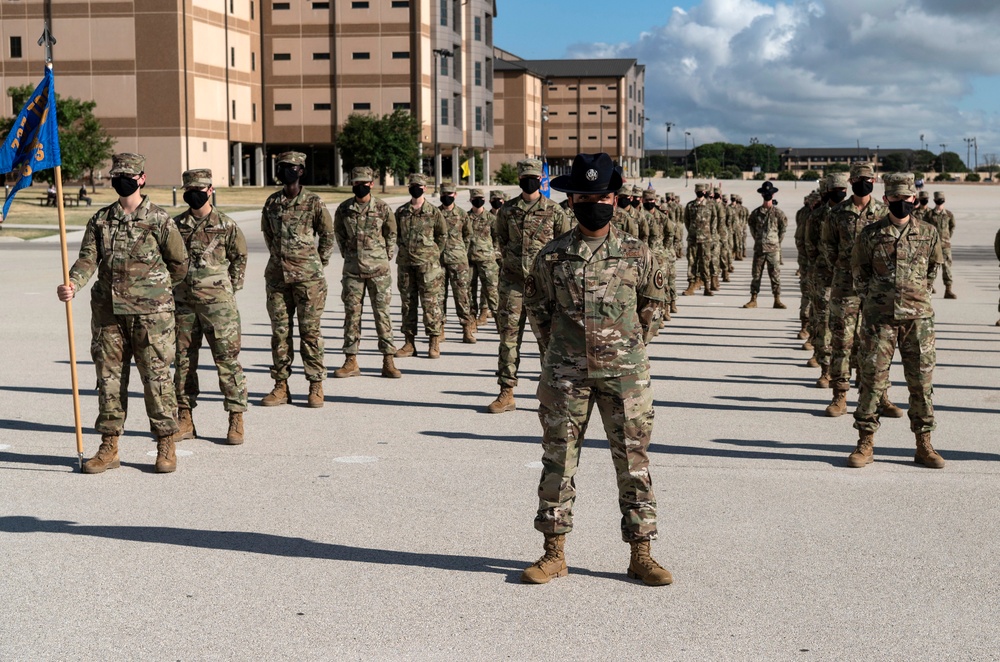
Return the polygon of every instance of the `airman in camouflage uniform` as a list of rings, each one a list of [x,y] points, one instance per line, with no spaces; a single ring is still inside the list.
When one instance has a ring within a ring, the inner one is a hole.
[[[161,474],[176,470],[175,444],[178,428],[175,418],[177,403],[169,368],[175,357],[174,307],[173,286],[183,280],[189,264],[182,237],[167,212],[150,202],[139,190],[146,183],[143,155],[124,153],[114,155],[110,175],[119,200],[97,212],[87,223],[78,258],[69,272],[70,285],[61,285],[56,289],[60,301],[70,301],[97,271],[97,281],[91,292],[91,352],[97,375],[99,413],[95,426],[103,439],[97,453],[83,465],[83,473],[99,473],[119,466],[118,443],[126,417],[130,365],[133,355],[142,380],[146,409],[158,449],[155,470]]]
[[[666,204],[668,216],[671,218],[674,230],[674,245],[675,259],[680,259],[684,251],[685,209],[679,204],[679,197],[675,194],[668,194],[668,198]]]
[[[415,340],[417,329],[417,312],[418,300],[423,309],[424,328],[429,338],[428,358],[440,358],[440,337],[443,331],[442,294],[444,290],[444,271],[441,265],[441,258],[448,236],[447,224],[439,209],[424,199],[427,181],[424,175],[415,173],[409,176],[408,183],[411,200],[396,209],[398,255],[397,259],[398,283],[402,301],[402,329],[405,339],[404,345],[397,353],[397,358],[416,356]]]
[[[710,204],[714,209],[715,217],[712,228],[711,260],[710,267],[711,279],[710,288],[713,292],[720,290],[720,278],[724,272],[721,256],[722,237],[725,231],[726,215],[724,206],[721,201],[721,186],[711,187],[707,197]]]
[[[483,189],[475,188],[470,190],[471,209],[468,213],[471,229],[471,237],[468,254],[470,268],[476,280],[482,282],[482,311],[490,311],[496,320],[498,304],[498,292],[497,285],[499,270],[496,258],[498,251],[495,217],[492,213],[484,210],[485,198]],[[482,314],[477,323],[485,323],[485,314]]]
[[[666,291],[669,308],[664,310],[664,319],[669,321],[671,313],[676,313],[676,287],[675,283],[676,273],[676,267],[674,253],[674,225],[669,216],[655,205],[656,193],[654,189],[646,189],[643,193],[643,206],[649,217],[649,240],[648,245],[667,277]]]
[[[761,188],[756,191],[762,195],[763,204],[751,212],[748,223],[754,242],[754,250],[752,270],[751,298],[742,308],[756,308],[763,270],[766,265],[774,299],[773,308],[785,309],[786,305],[780,301],[780,274],[781,246],[787,226],[787,218],[783,211],[774,206],[772,198],[779,190],[769,181],[765,181]]]
[[[912,215],[916,220],[924,222],[930,222],[930,217],[931,209],[929,206],[930,197],[928,192],[924,190],[919,191],[917,205],[913,210]]]
[[[714,204],[708,197],[710,190],[709,184],[695,184],[696,199],[688,203],[685,210],[685,225],[688,237],[688,287],[683,294],[688,296],[692,295],[699,285],[704,285],[704,296],[714,296],[711,287],[711,256],[713,236],[717,233],[716,225],[718,220]]]
[[[211,169],[197,169],[183,172],[184,199],[190,208],[173,219],[185,243],[189,259],[186,278],[174,288],[176,333],[176,367],[174,382],[177,395],[180,439],[194,438],[197,434],[192,415],[200,392],[197,371],[202,340],[206,338],[217,369],[220,389],[224,397],[224,409],[230,414],[226,440],[229,445],[241,445],[244,440],[243,414],[247,409],[247,384],[239,359],[241,347],[241,322],[234,294],[243,288],[247,259],[247,246],[243,232],[235,222],[210,204],[213,190]]]
[[[538,159],[526,159],[517,163],[522,194],[504,204],[497,214],[497,233],[502,259],[499,287],[498,327],[500,336],[497,377],[501,393],[487,408],[490,413],[513,411],[516,407],[513,395],[520,361],[522,340],[527,318],[523,303],[525,279],[529,273],[535,257],[545,244],[570,229],[569,217],[561,207],[539,192],[543,164]]]
[[[638,232],[635,236],[648,245],[648,237],[650,230],[649,224],[651,220],[648,214],[642,205],[642,201],[645,189],[639,186],[632,186],[632,195],[631,212],[636,220]]]
[[[285,152],[276,157],[277,177],[284,187],[268,197],[262,209],[261,230],[270,255],[265,271],[267,308],[271,323],[272,366],[270,372],[275,385],[271,392],[261,400],[261,406],[276,406],[291,402],[288,386],[294,352],[292,341],[294,318],[298,317],[301,355],[306,378],[310,385],[307,406],[317,408],[324,405],[323,382],[326,375],[321,319],[325,306],[328,288],[324,271],[336,246],[332,218],[320,197],[302,187],[299,181],[305,170],[306,155],[299,152]]]
[[[724,196],[720,193],[717,199],[720,211],[720,241],[719,258],[720,268],[722,275],[722,282],[730,282],[730,272],[732,269],[732,238],[734,230],[734,220],[731,208],[727,203]]]
[[[732,197],[735,215],[734,230],[733,234],[734,240],[734,259],[741,262],[746,256],[746,243],[748,224],[749,210],[742,205],[742,197],[735,194]]]
[[[832,350],[831,346],[832,342],[829,325],[829,309],[832,280],[831,268],[821,250],[822,232],[832,207],[845,199],[849,181],[848,173],[832,173],[825,178],[825,199],[813,212],[808,219],[806,231],[806,248],[809,260],[810,285],[812,293],[812,310],[813,318],[811,322],[810,338],[815,354],[807,365],[821,368],[821,374],[816,383],[817,388],[829,388],[829,369]]]
[[[616,195],[616,208],[611,224],[621,231],[638,238],[639,230],[639,224],[637,216],[633,213],[632,200],[632,185],[625,185],[619,189]]]
[[[798,339],[808,339],[809,316],[811,305],[808,286],[808,260],[805,245],[805,232],[808,218],[819,201],[819,194],[811,191],[804,199],[804,205],[796,214],[795,218],[796,226],[794,235],[797,254],[798,273],[801,293],[799,316],[801,327],[798,333]]]
[[[859,438],[856,450],[849,457],[849,466],[862,467],[872,462],[874,434],[879,426],[878,408],[883,393],[889,385],[889,371],[892,358],[898,344],[909,393],[909,418],[916,440],[915,462],[934,468],[944,468],[944,461],[931,444],[931,432],[935,427],[932,397],[932,377],[936,359],[934,321],[930,289],[942,257],[938,230],[931,225],[917,221],[910,216],[916,191],[913,174],[897,173],[885,177],[885,199],[890,213],[884,218],[863,228],[856,242],[851,256],[854,285],[862,301],[862,316],[859,401],[854,416]]]
[[[943,281],[946,289],[944,295],[944,299],[958,299],[953,290],[952,259],[951,241],[955,228],[955,219],[953,213],[945,207],[945,196],[943,191],[935,191],[933,195],[935,206],[923,220],[932,224],[937,228],[940,236],[943,259],[942,270]]]
[[[470,283],[471,273],[468,258],[468,252],[471,241],[471,222],[464,210],[455,204],[457,190],[453,184],[442,184],[440,191],[441,204],[439,208],[448,229],[448,235],[442,255],[442,263],[447,283],[441,293],[443,311],[446,307],[447,286],[450,284],[458,316],[463,329],[463,343],[475,344],[476,316],[473,311],[470,296]]]
[[[488,306],[488,293],[485,286],[473,268],[470,289],[474,312],[478,310],[477,326],[484,325],[491,312]],[[496,228],[496,213],[507,199],[507,195],[500,189],[489,190],[489,199],[490,207],[484,211]],[[497,244],[496,256],[497,274],[497,284],[499,280],[499,271],[502,260]]]
[[[371,168],[362,166],[353,168],[351,175],[353,197],[341,202],[334,215],[334,232],[338,247],[344,259],[342,278],[342,299],[345,311],[343,351],[345,355],[345,364],[333,372],[336,378],[346,378],[361,375],[357,361],[361,332],[361,320],[364,298],[367,292],[374,317],[379,349],[383,356],[381,376],[387,378],[401,378],[401,373],[394,364],[395,349],[390,314],[392,280],[390,266],[396,243],[396,222],[389,205],[372,195],[374,173]]]
[[[610,444],[618,481],[622,538],[633,549],[627,575],[652,586],[672,583],[672,575],[650,557],[650,541],[656,537],[656,508],[647,453],[654,416],[646,346],[659,326],[665,298],[665,276],[646,244],[610,225],[614,192],[621,179],[608,154],[577,155],[570,175],[555,178],[551,187],[571,194],[579,225],[548,244],[538,255],[523,288],[532,328],[543,351],[541,375],[537,393],[542,431],[543,463],[535,528],[545,535],[544,555],[522,573],[522,582],[538,584],[567,574],[564,550],[565,536],[573,527],[572,510],[576,494],[574,478],[593,404],[599,409]]]

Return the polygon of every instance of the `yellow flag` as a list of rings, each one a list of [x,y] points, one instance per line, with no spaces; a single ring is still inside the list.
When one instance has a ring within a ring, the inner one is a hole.
[[[470,175],[469,165],[468,160],[461,162],[461,176],[464,178],[468,178]]]

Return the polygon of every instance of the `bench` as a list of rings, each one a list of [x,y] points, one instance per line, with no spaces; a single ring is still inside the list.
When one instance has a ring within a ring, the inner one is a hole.
[[[64,206],[79,206],[81,202],[77,196],[72,194],[63,194],[63,198]],[[41,206],[54,206],[55,199],[47,196],[40,196],[36,198]]]

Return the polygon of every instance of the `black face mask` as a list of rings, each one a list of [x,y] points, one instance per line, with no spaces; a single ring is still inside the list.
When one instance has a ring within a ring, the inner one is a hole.
[[[617,199],[617,203],[620,208],[628,208],[631,203],[629,197],[625,196],[619,196]]]
[[[922,207],[926,207],[929,203],[929,201],[925,199],[920,199],[919,201],[919,205]]]
[[[442,205],[446,207],[452,205],[455,201],[455,195],[442,195],[440,198]]]
[[[715,194],[713,195],[714,199],[719,200],[721,197],[721,195],[719,194]]]
[[[705,195],[706,194],[702,191],[698,191],[700,192],[696,192],[696,197],[699,198],[703,198]]]
[[[282,167],[277,170],[276,176],[279,182],[285,185],[291,185],[297,182],[300,178],[301,174],[292,168]]]
[[[364,183],[359,184],[354,184],[352,187],[352,191],[356,198],[362,199],[369,195],[372,189],[371,185]]]
[[[529,194],[532,194],[540,190],[541,184],[540,179],[533,177],[524,177],[519,180],[519,184],[522,191]]]
[[[192,189],[184,192],[183,197],[184,201],[188,204],[191,209],[200,209],[205,206],[209,199],[209,195],[207,191]]]
[[[485,198],[472,198],[470,202],[472,207],[476,209],[479,209],[483,207],[485,203]]]
[[[417,199],[423,196],[424,192],[424,187],[417,185],[411,185],[408,189],[411,198]]]
[[[491,200],[491,207],[494,209],[498,209],[503,206],[503,201],[501,200]]]
[[[903,219],[910,216],[914,208],[914,203],[906,200],[900,200],[898,201],[892,201],[888,202],[888,207],[891,214],[897,219]]]
[[[573,210],[577,219],[582,226],[590,231],[597,231],[608,225],[612,218],[614,213],[614,206],[610,204],[590,202],[581,202],[573,204]]]
[[[772,193],[764,193],[763,195],[762,193],[762,198],[766,203],[766,201],[770,201],[774,198]]]
[[[636,199],[632,199],[630,203],[633,208],[637,208],[641,203],[641,202],[637,197]]]
[[[112,179],[112,186],[116,192],[121,197],[128,197],[139,189],[139,184],[137,180],[131,178],[131,176],[114,176]]]
[[[935,204],[942,205],[945,203],[945,199],[941,198],[937,199],[934,200]]]
[[[838,190],[830,191],[829,197],[830,201],[836,204],[842,202],[846,197],[846,190]]]
[[[871,194],[873,190],[873,183],[867,179],[863,179],[852,183],[852,190],[855,195],[861,198],[863,198]]]
[[[656,207],[656,204],[651,202],[645,202],[644,201],[643,206],[645,210],[650,211]]]

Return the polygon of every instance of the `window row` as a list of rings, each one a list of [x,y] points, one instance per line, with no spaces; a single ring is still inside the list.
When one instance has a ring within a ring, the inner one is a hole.
[[[331,3],[327,1],[311,1],[311,8],[315,10],[330,10]],[[371,4],[369,0],[353,0],[351,3],[351,9],[369,9]],[[410,7],[410,0],[390,0],[390,7],[404,9]],[[291,2],[272,2],[272,9],[276,11],[287,10],[291,9]],[[253,18],[253,4],[251,1],[251,18]]]
[[[371,60],[371,52],[352,52],[352,60]],[[326,60],[331,60],[331,53],[327,52],[314,52],[311,59],[319,61]],[[391,54],[392,59],[410,59],[410,51],[393,51]],[[290,53],[273,53],[273,61],[291,61],[292,57]]]
[[[362,112],[371,111],[371,103],[365,102],[357,102],[352,104],[352,111],[357,112]],[[332,104],[328,102],[313,103],[313,111],[327,111],[332,110]],[[293,110],[293,104],[289,103],[274,103],[274,111],[289,111]],[[396,102],[392,104],[393,110],[410,110],[410,102]]]

